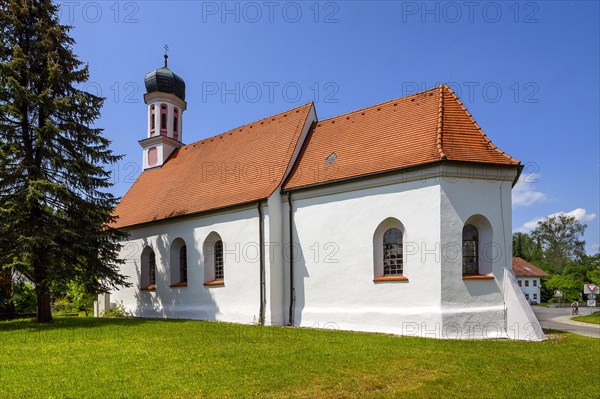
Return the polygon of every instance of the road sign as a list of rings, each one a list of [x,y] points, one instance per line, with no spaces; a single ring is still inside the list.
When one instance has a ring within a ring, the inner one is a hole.
[[[592,284],[585,284],[584,287],[584,294],[600,294],[600,286],[599,286]]]
[[[587,306],[590,307],[595,307],[596,305],[596,300],[588,300],[587,302]]]
[[[596,295],[594,294],[588,294],[587,296],[589,300],[593,300],[596,299]]]
[[[560,298],[562,298],[563,294],[561,291],[557,290],[556,292],[555,290],[554,296]]]

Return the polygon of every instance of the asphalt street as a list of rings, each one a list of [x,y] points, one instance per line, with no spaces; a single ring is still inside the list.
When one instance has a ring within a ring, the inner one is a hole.
[[[550,308],[538,306],[531,306],[543,329],[551,329],[565,331],[600,339],[600,325],[578,322],[571,320],[571,308]],[[585,307],[580,309],[579,315],[587,315],[600,310],[598,307],[592,308]]]

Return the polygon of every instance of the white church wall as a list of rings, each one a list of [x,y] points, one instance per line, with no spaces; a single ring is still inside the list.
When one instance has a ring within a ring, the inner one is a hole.
[[[161,222],[133,229],[129,240],[125,242],[120,256],[128,261],[121,269],[133,286],[128,288],[123,288],[111,294],[111,302],[123,303],[126,308],[136,316],[145,317],[163,317],[213,320],[243,323],[258,322],[259,306],[259,250],[258,214],[256,206],[219,213],[191,218],[175,219],[169,222]],[[224,245],[224,285],[205,286],[204,240],[213,232],[219,233]],[[171,264],[169,250],[172,242],[178,238],[184,239],[187,247],[188,282],[186,287],[171,287]],[[140,257],[142,250],[148,245],[153,247],[156,257],[156,289],[152,291],[140,290]]]
[[[499,170],[490,170],[472,167],[456,168],[440,180],[442,190],[441,197],[442,299],[443,321],[441,328],[443,334],[449,338],[481,338],[505,336],[505,302],[501,291],[504,275],[504,268],[511,268],[511,183],[515,176],[515,171]],[[464,279],[462,273],[462,228],[467,223],[474,224],[479,230],[479,251],[480,273],[494,278],[490,279]]]
[[[293,195],[294,219],[294,277],[295,299],[294,325],[312,327],[382,332],[412,335],[426,335],[426,330],[441,323],[440,304],[440,261],[426,251],[434,248],[440,237],[440,187],[426,179],[401,183],[399,177],[371,179],[365,186],[365,182],[300,192]],[[379,225],[390,217],[398,219],[404,227],[404,274],[409,281],[374,282],[374,234]],[[289,282],[289,244],[286,233],[286,275]],[[286,284],[285,288],[286,306],[289,306],[290,290]],[[283,209],[287,213],[287,203]]]

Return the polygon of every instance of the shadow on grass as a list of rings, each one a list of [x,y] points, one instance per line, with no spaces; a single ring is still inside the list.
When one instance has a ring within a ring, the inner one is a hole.
[[[52,322],[48,323],[38,323],[35,318],[0,321],[0,333],[4,332],[32,330],[37,331],[50,331],[64,329],[75,329],[98,328],[120,326],[118,327],[127,326],[132,327],[141,325],[159,320],[162,322],[173,323],[181,323],[187,321],[179,319],[157,319],[135,318],[105,318],[83,317],[73,317],[55,316]]]

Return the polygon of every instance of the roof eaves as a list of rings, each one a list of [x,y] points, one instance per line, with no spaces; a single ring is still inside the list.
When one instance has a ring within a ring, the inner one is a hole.
[[[493,166],[503,168],[508,167],[510,168],[515,167],[519,168],[523,166],[513,164],[509,165],[503,164],[492,164],[485,162],[461,161],[445,159],[438,159],[408,166],[403,166],[390,169],[365,173],[331,180],[322,181],[315,183],[311,183],[293,187],[285,187],[290,181],[286,181],[282,186],[281,193],[298,191],[316,188],[329,185],[345,183],[351,181],[359,180],[376,176],[381,176],[394,173],[412,170],[437,164],[444,164],[449,163],[453,165],[459,165]]]
[[[188,218],[192,218],[209,213],[220,212],[232,209],[243,207],[268,199],[268,197],[260,197],[254,199],[234,204],[218,207],[216,207],[200,211],[158,218],[137,223],[128,224],[120,226],[114,226],[112,227],[118,230],[129,230],[142,227],[151,224],[171,222],[170,221]]]

